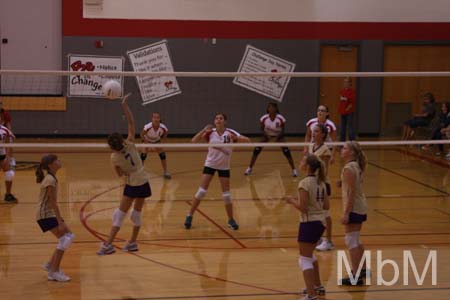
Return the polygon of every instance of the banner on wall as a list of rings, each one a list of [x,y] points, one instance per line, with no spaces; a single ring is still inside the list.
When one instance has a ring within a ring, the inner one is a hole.
[[[86,72],[86,75],[71,75],[68,82],[68,97],[90,97],[105,98],[102,92],[102,85],[107,81],[111,79],[118,81],[122,87],[121,94],[123,96],[123,77],[118,76],[90,75],[88,73],[93,71],[114,72],[122,72],[124,68],[124,58],[122,57],[85,55],[69,54],[68,57],[68,71],[82,71]]]
[[[282,76],[277,76],[276,73],[281,72],[293,72],[295,68],[295,64],[266,52],[249,45],[247,45],[246,50],[239,66],[238,72],[270,72],[274,73],[274,76],[266,77],[258,77],[254,76],[250,77],[235,77],[233,83],[240,86],[280,102],[282,101],[284,95],[290,80],[290,77]]]
[[[127,54],[131,62],[134,71],[139,72],[174,72],[168,49],[168,45],[166,40],[162,40],[162,41],[133,50],[128,51]],[[182,93],[175,76],[161,76],[157,77],[151,76],[140,76],[136,77],[142,99],[144,105],[164,99]]]

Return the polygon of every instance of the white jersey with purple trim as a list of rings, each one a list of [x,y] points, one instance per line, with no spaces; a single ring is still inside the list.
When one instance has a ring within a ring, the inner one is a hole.
[[[160,141],[163,136],[167,134],[168,130],[168,128],[162,123],[160,123],[158,128],[154,129],[152,122],[150,122],[144,126],[144,140],[147,142],[152,143],[156,143]]]
[[[336,132],[336,127],[334,123],[331,120],[327,119],[326,120],[324,124],[328,130],[328,134],[326,140],[326,142],[332,142],[331,136],[331,133]],[[314,129],[317,125],[319,123],[318,118],[312,118],[314,119],[310,119],[306,124],[307,128],[309,128],[311,132],[311,142],[313,142],[312,133]]]
[[[2,125],[0,125],[0,143],[4,144],[9,142],[9,143],[13,141],[14,137],[13,133],[6,127]],[[0,147],[0,155],[6,155],[6,147]]]
[[[232,148],[222,147],[209,147],[208,152],[205,163],[205,166],[218,170],[229,170],[231,160]],[[234,139],[240,136],[238,132],[232,129],[226,128],[223,134],[221,136],[217,131],[215,127],[211,132],[207,133],[205,136],[209,144],[224,144],[233,143]]]
[[[278,136],[282,133],[285,122],[286,124],[286,119],[280,114],[276,114],[275,118],[273,120],[271,119],[269,114],[264,114],[260,119],[262,125],[264,130],[265,134],[271,137],[275,137]]]

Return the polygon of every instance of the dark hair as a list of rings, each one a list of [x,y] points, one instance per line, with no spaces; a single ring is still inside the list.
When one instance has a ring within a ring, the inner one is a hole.
[[[445,105],[447,109],[447,116],[450,112],[450,102],[446,102],[442,104]],[[441,111],[442,113],[442,108]]]
[[[279,114],[279,111],[278,104],[274,102],[269,102],[271,103],[268,103],[266,110],[267,113],[269,113],[269,107],[274,107],[276,111],[277,114]]]
[[[328,114],[326,117],[326,119],[329,119],[329,110],[328,106],[321,104],[318,106],[318,108],[322,106],[325,107],[326,111]]]
[[[152,112],[152,118],[154,114],[155,114],[159,115],[160,119],[160,122],[163,123],[162,120],[161,113],[159,112]]]
[[[42,157],[41,160],[40,164],[38,166],[35,171],[36,178],[36,182],[40,184],[43,180],[45,176],[43,170],[47,170],[48,173],[49,169],[49,165],[51,164],[59,158],[56,155],[52,154],[47,154]]]
[[[434,95],[430,92],[428,92],[424,94],[423,97],[430,100],[431,103],[434,103],[435,101],[435,99]]]
[[[312,154],[308,154],[307,156],[306,163],[309,167],[312,172],[315,173],[317,170],[318,172],[318,183],[324,183],[326,180],[325,172],[325,168],[322,162],[316,155]]]
[[[324,136],[323,138],[324,140],[326,139],[328,135],[328,131],[327,127],[324,124],[318,123],[317,122],[316,127],[318,127],[319,128],[321,132]]]
[[[359,166],[363,173],[365,171],[367,163],[367,158],[363,151],[362,151],[361,147],[358,142],[352,141],[348,141],[350,142],[345,142],[352,151],[354,155],[354,159],[355,159]]]
[[[216,113],[215,116],[216,117],[219,115],[223,116],[224,120],[227,121],[227,115],[224,113],[218,112],[220,113]]]
[[[108,136],[108,144],[112,150],[119,151],[121,151],[124,147],[124,140],[123,136],[119,133],[117,132],[115,132]]]

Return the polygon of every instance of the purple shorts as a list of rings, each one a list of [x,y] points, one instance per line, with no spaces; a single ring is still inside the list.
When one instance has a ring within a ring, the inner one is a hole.
[[[364,215],[355,213],[354,212],[350,212],[349,217],[349,224],[359,224],[364,222],[367,220],[367,216],[365,213]]]
[[[301,222],[299,226],[298,238],[298,242],[313,243],[317,243],[320,239],[325,229],[325,227],[321,221],[311,221],[309,222]]]

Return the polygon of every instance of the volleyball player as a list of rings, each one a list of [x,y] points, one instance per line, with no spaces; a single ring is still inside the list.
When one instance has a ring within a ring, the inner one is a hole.
[[[125,177],[125,186],[119,208],[114,211],[112,218],[112,227],[107,240],[103,242],[97,254],[102,255],[114,254],[115,250],[112,244],[122,225],[124,219],[129,209],[133,204],[133,209],[129,218],[133,224],[133,228],[130,240],[128,240],[122,249],[124,251],[138,251],[138,245],[136,241],[142,222],[142,209],[144,204],[145,198],[151,196],[151,190],[149,182],[149,176],[144,169],[139,152],[134,143],[135,131],[135,125],[134,118],[126,102],[130,94],[127,94],[122,101],[122,108],[125,114],[128,125],[128,135],[126,141],[120,133],[112,133],[108,138],[108,143],[112,151],[111,160],[113,166],[118,176]]]
[[[331,142],[336,141],[336,127],[334,123],[329,119],[329,111],[328,107],[324,105],[319,105],[317,112],[317,117],[309,120],[306,124],[307,129],[305,137],[305,142],[309,143],[312,142],[312,132],[314,128],[317,124],[321,124],[325,125],[328,130],[328,134],[325,142]],[[332,147],[332,155],[330,159],[331,165],[334,161],[335,152],[337,147]],[[308,147],[304,147],[304,153],[308,152]]]
[[[12,148],[6,147],[0,147],[0,168],[4,171],[5,177],[5,184],[6,190],[4,198],[4,201],[12,203],[17,203],[17,199],[11,192],[12,188],[13,180],[15,176],[15,172],[11,164],[11,158],[10,154]],[[14,134],[6,127],[0,124],[0,143],[6,144],[7,143],[12,143],[15,138]]]
[[[186,229],[190,229],[192,225],[193,216],[203,198],[206,195],[210,182],[217,171],[222,190],[222,197],[225,204],[226,211],[228,218],[228,226],[234,230],[238,230],[239,226],[233,216],[233,208],[230,190],[230,165],[232,148],[220,147],[221,145],[238,142],[250,142],[249,138],[245,137],[234,130],[226,127],[226,123],[227,119],[226,115],[222,113],[215,114],[214,125],[209,124],[199,132],[192,138],[193,144],[202,141],[207,142],[213,146],[208,148],[208,153],[205,162],[202,176],[200,186],[194,197],[193,203],[189,212],[186,217],[184,225]],[[219,145],[219,147],[215,147],[212,145]]]
[[[342,188],[342,195],[344,211],[341,222],[345,227],[345,241],[350,255],[353,275],[355,275],[357,271],[364,252],[364,246],[359,240],[362,223],[367,220],[367,204],[366,197],[363,191],[363,177],[367,162],[366,156],[357,142],[352,141],[345,144],[341,151],[341,157],[344,159],[345,163],[341,173],[341,182],[339,184]],[[360,285],[364,284],[362,279],[366,274],[366,269],[363,268],[360,275],[357,280],[356,284]],[[352,285],[350,278],[345,278],[341,280],[343,285]]]
[[[168,129],[161,121],[161,116],[159,112],[152,112],[152,121],[144,126],[141,132],[141,138],[144,143],[148,143],[152,144],[159,143],[166,138],[168,133]],[[162,148],[145,148],[143,152],[141,153],[141,157],[142,161],[145,161],[148,152],[153,151],[157,152],[161,161],[164,173],[163,174],[164,178],[171,179],[171,175],[167,169],[166,154]]]
[[[326,126],[320,122],[314,126],[312,130],[312,134],[313,144],[310,144],[309,147],[308,152],[315,155],[323,162],[326,179],[327,196],[331,196],[331,187],[330,182],[328,176],[328,168],[330,159],[332,155],[330,150],[324,143],[327,138],[328,130]],[[332,230],[332,222],[330,214],[329,209],[325,210],[326,222],[326,238],[322,238],[321,242],[316,248],[317,250],[322,251],[326,251],[334,249],[334,245],[331,238]]]
[[[313,254],[315,248],[325,229],[325,210],[329,209],[329,202],[326,190],[325,179],[326,181],[325,168],[320,160],[315,154],[307,154],[302,160],[300,168],[308,174],[298,185],[298,198],[291,197],[287,197],[287,202],[291,204],[301,212],[301,217],[298,236],[299,252],[299,267],[302,269],[306,288],[302,293],[307,294],[304,299],[307,300],[317,299],[317,295],[325,295],[325,290],[320,281],[319,267],[317,259]]]
[[[63,282],[69,281],[71,278],[63,273],[60,268],[60,264],[64,254],[74,239],[74,235],[64,221],[61,215],[57,202],[58,181],[55,175],[61,167],[61,163],[57,156],[52,154],[49,154],[42,157],[41,161],[36,171],[36,181],[41,184],[39,196],[39,203],[37,213],[37,222],[43,232],[49,231],[57,237],[58,243],[54,252],[49,262],[44,265],[44,269],[48,271],[48,280]],[[46,174],[43,173],[45,169]]]
[[[284,132],[286,120],[279,112],[277,103],[272,102],[268,104],[266,111],[267,113],[260,118],[261,125],[261,129],[263,132],[263,136],[261,142],[265,143],[273,140],[277,142],[285,142]],[[292,170],[292,177],[298,177],[298,172],[295,167],[291,153],[288,147],[281,147],[283,153],[287,159],[290,166]],[[246,170],[244,174],[248,176],[251,175],[253,167],[256,161],[258,156],[262,150],[262,147],[255,147],[253,153],[249,166]]]

